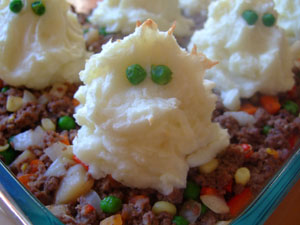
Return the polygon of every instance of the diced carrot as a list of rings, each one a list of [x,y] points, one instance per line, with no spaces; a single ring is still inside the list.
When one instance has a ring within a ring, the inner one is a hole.
[[[39,170],[38,169],[39,166],[44,164],[43,162],[37,159],[35,159],[31,161],[30,164],[30,173],[35,173]]]
[[[240,111],[243,111],[247,113],[252,115],[255,114],[256,110],[257,112],[257,107],[256,107],[253,105],[249,103],[242,105],[240,109]]]
[[[17,178],[28,190],[29,188],[28,182],[30,181],[30,178],[34,175],[32,174],[26,174],[24,175],[18,176]]]
[[[279,158],[279,154],[278,151],[275,150],[270,148],[267,148],[266,150],[267,154],[272,155],[274,158],[278,159]]]
[[[293,136],[292,134],[288,140],[290,147],[292,150],[294,148],[296,144],[299,140],[299,135],[293,134]]]
[[[233,217],[238,215],[238,213],[242,211],[250,202],[253,196],[252,192],[251,192],[250,188],[245,188],[241,193],[236,195],[228,201],[227,205],[228,205],[230,209],[230,213]]]
[[[277,113],[280,110],[281,106],[279,102],[278,97],[274,96],[265,96],[267,95],[260,97],[260,102],[262,106],[268,113],[273,114]]]
[[[84,206],[84,215],[86,215],[90,213],[96,209],[92,206],[93,205],[88,204]]]
[[[295,84],[292,89],[289,91],[287,93],[290,99],[291,97],[292,99],[296,97],[297,93],[297,88]]]
[[[241,146],[244,153],[245,153],[245,157],[247,158],[251,157],[251,156],[253,153],[253,149],[251,145],[249,144],[243,144],[239,145]]]
[[[73,154],[73,159],[75,162],[81,164],[88,172],[89,167],[85,164],[79,159],[74,155]]]
[[[135,204],[137,201],[142,200],[149,200],[149,198],[147,196],[143,195],[134,195],[136,196],[132,196],[129,200],[129,202]]]
[[[218,193],[216,189],[215,188],[207,187],[202,187],[201,190],[201,195],[218,195]]]
[[[69,138],[68,139],[67,135],[60,135],[60,142],[66,145],[70,145]]]
[[[233,180],[229,180],[231,181],[225,186],[225,190],[230,193],[232,192],[232,188]]]
[[[123,225],[122,216],[119,214],[115,214],[117,215],[113,215],[109,217],[108,217],[100,222],[100,225]]]
[[[79,105],[80,103],[77,99],[73,98],[72,101],[72,105],[75,106],[75,107]]]

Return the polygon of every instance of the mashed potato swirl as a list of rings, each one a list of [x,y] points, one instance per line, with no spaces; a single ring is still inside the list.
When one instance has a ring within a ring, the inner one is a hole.
[[[209,7],[208,19],[204,26],[203,30],[196,31],[192,37],[189,46],[190,50],[195,43],[199,50],[203,52],[211,59],[219,61],[219,64],[206,72],[206,78],[215,82],[217,87],[220,91],[223,102],[228,109],[235,110],[239,109],[240,105],[240,98],[249,98],[257,92],[273,95],[291,89],[294,83],[292,70],[293,64],[292,54],[287,40],[283,31],[275,25],[268,27],[264,25],[262,19],[264,14],[268,13],[277,18],[277,14],[274,9],[274,3],[270,0],[220,0],[212,3]],[[243,19],[242,15],[245,10],[252,10],[258,15],[258,19],[254,25],[250,25]]]
[[[191,28],[193,25],[193,21],[182,16],[180,11],[179,6],[178,0],[151,0],[153,1],[145,0],[108,0],[104,1],[98,2],[98,5],[90,17],[90,21],[95,24],[101,27],[106,27],[107,32],[120,32],[124,34],[128,34],[134,31],[135,27],[136,21],[141,21],[143,22],[149,18],[155,20],[159,26],[160,30],[167,30],[176,20],[176,29],[174,34],[178,36],[187,36],[191,34]]]
[[[200,13],[204,14],[208,14],[207,13],[208,6],[212,0],[179,0],[179,4],[180,6],[188,15],[192,15]]]
[[[275,8],[279,14],[278,19],[278,25],[283,29],[284,29],[288,37],[291,44],[298,40],[300,40],[300,0],[274,0],[275,4]]]
[[[30,6],[35,0],[28,0],[22,1],[24,6],[19,13],[13,13],[9,8],[10,0],[4,0],[0,2],[0,78],[11,85],[18,86],[24,85],[29,88],[42,89],[56,82],[78,82],[79,78],[78,73],[84,66],[85,61],[87,57],[82,31],[75,14],[71,13],[69,4],[64,1],[58,0],[43,0],[46,10],[45,14],[39,16],[34,13]]]
[[[203,79],[204,71],[214,65],[204,55],[195,53],[190,54],[179,47],[172,33],[172,29],[167,32],[160,32],[153,20],[147,20],[144,24],[136,28],[135,32],[121,40],[105,44],[101,53],[92,56],[87,62],[85,69],[80,74],[80,78],[84,83],[74,96],[81,102],[74,116],[78,124],[82,126],[79,130],[78,134],[74,141],[74,154],[85,163],[89,165],[89,172],[97,179],[109,174],[115,179],[127,186],[141,188],[153,188],[164,194],[170,193],[174,187],[179,188],[185,187],[187,174],[189,167],[197,166],[207,162],[213,158],[229,144],[229,134],[217,124],[211,122],[211,116],[215,107],[216,97],[211,91],[214,85],[209,81]],[[171,82],[165,85],[159,85],[153,82],[149,76],[151,65],[167,65],[173,73]],[[148,75],[144,81],[137,85],[132,85],[127,79],[125,74],[126,68],[133,64],[139,64],[146,70]]]

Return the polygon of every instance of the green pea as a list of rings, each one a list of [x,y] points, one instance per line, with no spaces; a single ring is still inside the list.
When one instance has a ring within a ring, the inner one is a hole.
[[[274,25],[276,20],[276,19],[273,14],[267,13],[263,15],[262,20],[264,25],[268,27],[270,27]]]
[[[62,130],[69,130],[74,129],[76,128],[76,124],[73,118],[68,116],[62,116],[64,117],[60,117],[58,121],[58,127]]]
[[[104,213],[115,213],[119,211],[121,209],[122,203],[120,199],[114,196],[107,196],[109,197],[105,197],[102,201],[101,199],[100,206],[101,208]]]
[[[130,66],[126,69],[126,74],[127,78],[131,84],[136,85],[137,85],[143,81],[146,78],[147,74],[143,67],[138,64],[134,64]]]
[[[285,109],[292,114],[296,116],[297,116],[299,112],[299,108],[298,104],[293,101],[289,100],[288,101],[287,100],[283,106],[284,110]]]
[[[17,13],[18,13],[22,10],[23,6],[23,2],[20,0],[14,0],[10,2],[9,7],[12,12]]]
[[[101,27],[99,30],[99,34],[103,36],[109,35],[108,34],[106,31],[106,27]]]
[[[189,221],[187,221],[184,217],[180,216],[175,216],[173,219],[172,223],[176,225],[189,225]]]
[[[18,155],[18,154],[15,150],[10,147],[7,150],[0,152],[0,155],[2,155],[4,159],[4,161],[6,165],[10,165]]]
[[[190,199],[197,200],[199,199],[200,191],[200,187],[195,183],[191,181],[187,181],[186,189],[184,191],[183,195],[185,199]]]
[[[266,125],[265,127],[264,125],[262,132],[264,135],[268,135],[268,134],[272,128],[271,126]]]
[[[9,87],[6,86],[1,89],[1,93],[4,93],[9,90]]]
[[[43,1],[36,1],[34,2],[33,2],[31,6],[33,11],[36,15],[40,16],[44,14],[46,10],[45,5],[41,2]]]
[[[242,14],[242,16],[249,26],[250,25],[254,25],[258,19],[258,16],[256,12],[252,10],[245,10]]]
[[[164,65],[160,65],[156,66],[152,65],[151,68],[151,77],[154,83],[161,85],[165,85],[171,81],[172,77],[172,72],[168,67]]]
[[[201,206],[201,215],[205,214],[207,211],[207,206],[202,203]]]
[[[85,34],[89,32],[89,29],[84,29],[83,32]]]

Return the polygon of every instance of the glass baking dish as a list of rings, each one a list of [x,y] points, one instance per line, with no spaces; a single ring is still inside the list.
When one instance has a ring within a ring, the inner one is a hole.
[[[300,178],[300,149],[298,149],[287,161],[277,173],[268,183],[261,192],[247,208],[235,219],[231,223],[231,225],[262,225],[272,213],[299,178]],[[23,187],[5,165],[0,161],[0,206],[4,207],[11,217],[16,219],[16,224],[51,225],[62,225],[62,223],[53,215],[31,194]],[[30,222],[26,222],[27,218]],[[22,216],[25,217],[22,221]]]

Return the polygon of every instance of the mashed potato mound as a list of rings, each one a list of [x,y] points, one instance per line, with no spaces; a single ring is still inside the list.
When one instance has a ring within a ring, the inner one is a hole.
[[[208,162],[229,144],[229,134],[217,124],[211,122],[212,113],[215,107],[216,97],[212,92],[213,83],[203,79],[204,71],[215,64],[204,56],[194,51],[191,55],[179,47],[172,33],[174,27],[167,32],[160,32],[153,20],[147,20],[144,24],[136,28],[135,32],[121,40],[105,44],[101,53],[94,55],[87,61],[85,70],[80,73],[80,78],[84,83],[74,96],[80,101],[75,117],[78,124],[82,126],[79,130],[74,142],[74,154],[85,163],[89,165],[89,171],[96,180],[109,174],[115,179],[127,186],[141,188],[153,188],[164,194],[170,193],[174,187],[179,188],[185,187],[188,169]],[[159,85],[153,82],[150,76],[150,69],[152,65],[167,65],[173,73],[171,82],[165,85]],[[132,85],[127,79],[125,72],[128,66],[139,63],[147,72],[147,77],[143,82],[137,85]]]
[[[215,82],[217,87],[220,91],[223,102],[228,109],[235,110],[239,109],[240,105],[240,98],[249,98],[257,92],[272,95],[291,89],[294,83],[292,70],[293,64],[292,56],[290,47],[283,31],[275,25],[268,27],[263,24],[262,18],[265,13],[270,13],[276,18],[277,14],[274,10],[274,3],[270,0],[220,0],[212,3],[209,7],[208,18],[203,30],[196,31],[192,37],[189,46],[191,50],[195,43],[200,51],[204,52],[209,58],[219,61],[219,64],[206,72],[206,78]],[[242,15],[245,10],[253,10],[258,15],[258,19],[254,25],[250,25],[243,19]]]
[[[13,13],[9,8],[10,0],[4,0],[0,2],[0,78],[9,84],[15,86],[25,86],[29,88],[40,89],[44,88],[56,82],[79,82],[79,71],[84,68],[84,64],[87,56],[81,27],[78,22],[76,15],[71,12],[69,4],[64,1],[58,0],[44,0],[41,2],[45,5],[46,11],[43,15],[39,16],[34,13],[31,7],[34,0],[26,0],[22,1],[24,5],[22,9],[19,13]]]
[[[176,29],[174,34],[178,36],[187,36],[191,34],[191,28],[193,25],[193,21],[182,16],[180,10],[178,0],[131,0],[107,0],[98,2],[98,6],[94,10],[92,14],[89,19],[92,23],[97,25],[100,27],[106,27],[107,32],[120,32],[124,34],[128,34],[133,32],[135,28],[136,21],[144,21],[150,18],[156,21],[159,26],[160,30],[167,30],[176,20]]]
[[[300,0],[274,0],[275,4],[275,8],[279,14],[278,21],[278,25],[285,30],[291,44],[298,40],[300,40]]]
[[[204,14],[208,13],[207,12],[208,6],[213,0],[179,0],[179,4],[182,9],[189,15],[194,15],[199,13]]]

